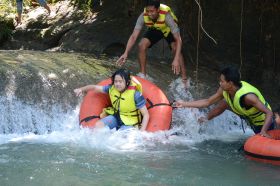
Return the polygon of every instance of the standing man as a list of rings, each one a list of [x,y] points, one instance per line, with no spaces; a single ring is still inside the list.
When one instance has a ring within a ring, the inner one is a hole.
[[[182,70],[182,80],[185,81],[187,80],[185,66],[183,56],[181,52],[182,42],[179,30],[177,23],[177,19],[171,9],[166,5],[160,4],[160,0],[147,0],[143,13],[138,17],[135,28],[128,41],[126,47],[125,51],[122,56],[118,59],[117,64],[121,66],[125,63],[129,52],[135,43],[138,37],[143,26],[146,25],[148,28],[139,44],[139,49],[138,58],[140,66],[141,72],[146,76],[146,53],[148,48],[150,48],[160,40],[163,38],[167,41],[171,48],[174,54],[174,58],[172,64],[172,71],[178,75]]]
[[[259,133],[263,136],[270,137],[266,131],[274,128],[274,124],[272,120],[273,113],[272,113],[270,105],[266,101],[258,89],[248,83],[244,81],[240,81],[240,74],[237,68],[229,67],[221,70],[220,81],[220,86],[216,93],[207,99],[203,99],[195,101],[185,102],[181,100],[174,103],[176,107],[189,107],[200,108],[207,107],[215,103],[219,103],[216,107],[208,113],[207,118],[209,120],[223,113],[227,109],[231,110],[236,114],[244,118],[253,130],[255,133]]]
[[[17,14],[18,14],[16,18],[16,22],[17,22],[16,26],[21,24],[22,22],[22,18],[23,4],[23,0],[16,0],[17,8]],[[38,0],[38,3],[48,11],[48,15],[50,15],[51,11],[49,6],[48,5],[45,0]]]

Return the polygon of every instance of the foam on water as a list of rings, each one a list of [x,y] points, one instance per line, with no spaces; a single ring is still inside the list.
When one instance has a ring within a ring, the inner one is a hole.
[[[80,146],[87,148],[102,149],[119,152],[126,151],[142,151],[157,150],[158,144],[167,145],[181,145],[191,147],[197,143],[212,139],[224,141],[234,141],[244,137],[239,118],[228,111],[211,121],[200,123],[196,120],[205,115],[205,110],[193,109],[174,109],[173,116],[172,129],[168,131],[160,131],[155,133],[143,132],[136,130],[117,131],[106,129],[98,129],[93,130],[79,127],[78,122],[79,104],[74,110],[65,112],[59,105],[55,105],[47,112],[43,111],[40,107],[23,103],[16,99],[0,97],[1,106],[0,113],[7,113],[1,116],[0,131],[0,144],[25,142],[30,143],[65,143]],[[173,92],[175,99],[193,100],[191,93],[185,91],[179,80],[175,80],[169,87]],[[247,127],[245,135],[251,135],[252,133]],[[37,134],[33,134],[35,130]]]

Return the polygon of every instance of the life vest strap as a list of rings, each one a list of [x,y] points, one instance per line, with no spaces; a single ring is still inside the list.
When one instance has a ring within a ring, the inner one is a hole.
[[[265,113],[262,112],[260,111],[251,115],[249,116],[253,119],[256,118]]]
[[[130,115],[130,114],[138,111],[138,109],[135,109],[135,110],[127,112],[121,112],[122,115],[126,115],[126,116]]]
[[[167,14],[169,12],[167,11],[161,10],[160,9],[159,14]]]
[[[128,86],[127,89],[130,90],[137,90],[136,86]]]
[[[166,22],[164,21],[158,21],[155,23],[160,24],[164,24]]]
[[[255,123],[262,123],[266,120],[258,120],[260,121],[255,121]]]

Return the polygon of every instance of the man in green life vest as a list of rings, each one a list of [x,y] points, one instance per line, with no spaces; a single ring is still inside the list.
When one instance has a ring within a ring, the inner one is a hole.
[[[216,93],[207,99],[203,99],[194,101],[185,102],[181,100],[174,103],[175,107],[189,107],[200,108],[207,107],[215,103],[218,103],[218,105],[208,113],[207,118],[209,120],[223,113],[227,109],[231,110],[236,114],[246,119],[246,120],[255,133],[259,133],[263,136],[271,138],[267,132],[269,130],[274,129],[275,125],[272,120],[273,113],[270,106],[266,101],[258,89],[248,83],[244,81],[240,81],[240,74],[238,69],[231,67],[227,67],[221,71],[220,80],[220,86]]]
[[[137,20],[136,25],[127,43],[125,51],[119,59],[118,58],[117,64],[121,66],[125,63],[129,52],[135,43],[144,25],[148,28],[144,35],[139,44],[138,59],[141,68],[141,72],[145,77],[146,73],[146,53],[148,48],[150,48],[159,41],[164,38],[170,46],[174,54],[174,58],[172,64],[172,71],[178,75],[182,71],[182,80],[186,82],[187,79],[185,66],[183,56],[181,52],[182,42],[179,30],[177,23],[177,19],[171,9],[166,5],[160,4],[160,0],[147,0],[144,10],[140,15]]]

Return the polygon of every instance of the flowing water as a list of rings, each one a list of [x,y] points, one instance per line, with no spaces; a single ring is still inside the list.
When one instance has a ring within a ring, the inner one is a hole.
[[[18,89],[23,88],[24,77],[30,77],[24,73],[20,73],[11,66],[7,67],[8,61],[16,61],[21,55],[21,61],[25,62],[25,66],[19,66],[24,69],[31,59],[37,58],[38,64],[42,58],[47,58],[50,62],[55,60],[62,63],[70,58],[79,58],[76,63],[89,59],[78,54],[42,53],[26,51],[13,51],[9,52],[1,52],[1,68],[5,70],[5,78],[1,78],[0,110],[1,114],[0,123],[0,186],[25,186],[50,185],[57,186],[117,185],[252,185],[280,185],[280,167],[256,162],[246,159],[239,149],[252,133],[250,129],[246,127],[246,134],[242,131],[239,118],[229,112],[225,112],[219,117],[211,121],[201,124],[197,123],[197,118],[203,116],[207,110],[189,109],[175,109],[173,113],[172,130],[154,133],[140,132],[135,130],[127,131],[111,131],[106,129],[92,130],[80,128],[78,124],[79,103],[82,99],[76,98],[72,93],[64,98],[60,93],[71,92],[73,88],[87,83],[92,80],[70,79],[71,75],[67,75],[68,79],[62,76],[66,69],[71,70],[71,66],[64,65],[62,70],[40,68],[36,73],[38,79],[34,80],[35,85],[39,84],[44,88],[30,88],[37,91],[42,90],[38,93],[26,90],[20,93]],[[193,97],[191,92],[185,91],[180,79],[158,81],[154,77],[149,77],[157,84],[162,85],[170,98],[191,100]],[[110,73],[105,73],[95,78],[96,83]],[[81,69],[76,66],[72,73],[77,75]],[[151,74],[162,76],[156,70]],[[192,80],[189,87],[192,91]],[[56,81],[52,80],[57,76]]]

